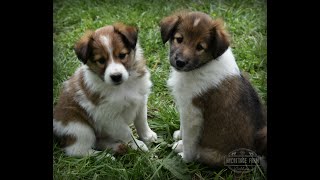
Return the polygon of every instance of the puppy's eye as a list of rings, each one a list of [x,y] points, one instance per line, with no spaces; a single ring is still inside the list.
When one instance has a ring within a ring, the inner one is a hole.
[[[179,44],[182,43],[183,39],[182,37],[178,37],[176,38],[175,38],[178,44],[179,42]]]
[[[121,59],[124,59],[125,58],[127,54],[123,53],[120,53],[118,57]]]
[[[196,47],[196,50],[200,51],[205,49],[204,48],[202,45],[198,44]]]
[[[105,64],[105,60],[106,59],[102,58],[97,61],[99,64],[105,65],[103,64]]]

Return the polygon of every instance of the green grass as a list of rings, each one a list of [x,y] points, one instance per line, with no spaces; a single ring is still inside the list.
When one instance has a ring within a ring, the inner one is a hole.
[[[146,153],[130,150],[128,154],[117,157],[114,162],[103,153],[96,157],[78,158],[65,156],[60,148],[53,144],[53,179],[186,179],[235,179],[266,179],[258,168],[247,174],[239,175],[227,169],[214,170],[197,163],[183,163],[180,157],[173,153],[170,146],[173,142],[172,133],[179,128],[179,116],[172,97],[166,86],[169,72],[168,51],[168,44],[162,45],[158,24],[162,18],[179,9],[187,9],[205,12],[213,17],[222,17],[225,21],[232,38],[232,48],[238,64],[242,71],[249,73],[251,81],[265,104],[267,103],[267,49],[266,12],[267,8],[266,1],[262,0],[208,1],[195,1],[177,0],[173,1],[157,0],[153,1],[105,0],[78,1],[72,0],[54,0],[53,5],[53,101],[55,105],[62,83],[82,64],[77,59],[73,49],[75,43],[87,29],[95,29],[105,25],[120,21],[129,24],[139,26],[139,40],[149,67],[153,84],[152,92],[149,97],[148,106],[148,121],[152,129],[158,134],[159,144],[153,144],[149,147],[150,151]]]

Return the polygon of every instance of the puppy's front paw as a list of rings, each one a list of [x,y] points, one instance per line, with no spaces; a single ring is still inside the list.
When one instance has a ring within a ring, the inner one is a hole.
[[[108,153],[107,155],[106,153],[106,157],[110,158],[112,161],[115,161],[116,159],[114,156]]]
[[[181,136],[181,132],[182,131],[178,130],[174,132],[173,137],[174,140],[177,141],[182,139]]]
[[[177,154],[182,158],[182,159],[185,163],[185,159],[184,154],[185,153],[181,152]]]
[[[143,139],[141,140],[146,143],[155,142],[157,141],[157,134],[151,130],[147,131],[146,133],[142,133],[144,134],[139,138]]]
[[[173,151],[177,153],[181,153],[183,150],[183,144],[182,140],[178,140],[180,141],[174,143],[172,147]]]
[[[186,156],[186,154],[184,152],[182,152],[178,153],[179,157],[180,155],[181,157],[183,161],[183,162],[188,163],[192,161],[193,160]]]
[[[148,148],[144,142],[139,140],[135,139],[135,141],[136,142],[132,141],[128,144],[129,146],[130,147],[135,150],[139,149],[138,148],[138,145],[141,150],[146,152],[147,150],[148,152]]]
[[[102,151],[98,151],[96,150],[90,149],[87,155],[91,155],[92,157],[92,155],[97,156],[101,155]],[[108,153],[105,155],[110,158],[110,159],[114,161],[115,159],[116,161],[116,158],[110,154]]]
[[[85,154],[87,155],[92,156],[99,155],[97,154],[101,153],[101,151],[90,149],[89,149],[87,153]]]

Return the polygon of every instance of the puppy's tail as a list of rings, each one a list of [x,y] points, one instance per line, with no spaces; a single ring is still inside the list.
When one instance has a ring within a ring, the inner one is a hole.
[[[265,173],[266,171],[267,173],[267,126],[265,126],[257,132],[255,138],[255,145],[257,154],[261,155],[260,156],[260,162],[261,166]]]
[[[225,154],[222,153],[216,150],[210,149],[212,148],[207,148],[199,147],[198,151],[198,155],[197,159],[198,161],[207,165],[213,168],[223,167],[225,158]]]
[[[267,156],[267,126],[265,126],[261,129],[257,131],[259,132],[257,132],[255,138],[255,142],[256,152],[260,155]]]

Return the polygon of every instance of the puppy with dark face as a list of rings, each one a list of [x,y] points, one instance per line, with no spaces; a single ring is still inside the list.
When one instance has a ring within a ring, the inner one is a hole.
[[[83,64],[70,79],[64,82],[58,103],[55,107],[53,114],[53,132],[61,141],[67,155],[74,156],[82,156],[94,153],[98,150],[110,149],[117,153],[124,153],[127,144],[134,149],[140,148],[146,152],[148,149],[144,142],[156,142],[157,136],[149,127],[147,121],[147,101],[151,86],[150,74],[146,66],[142,51],[137,41],[138,37],[138,31],[135,27],[117,23],[117,24],[105,26],[94,31],[89,31],[75,44],[75,52],[78,58]],[[133,138],[131,130],[129,126],[133,122],[142,141]]]
[[[261,155],[266,155],[266,147],[267,123],[265,110],[256,92],[248,80],[243,77],[240,72],[230,47],[230,42],[228,33],[224,27],[224,22],[220,19],[214,20],[206,14],[199,12],[180,12],[164,18],[160,23],[161,33],[163,43],[169,41],[170,45],[169,58],[172,69],[168,83],[177,104],[180,116],[180,130],[176,131],[173,136],[177,141],[173,147],[174,151],[178,152],[186,162],[195,161],[199,161],[212,166],[223,166],[225,157],[232,151],[241,148],[246,148],[254,151]]]
[[[170,16],[162,20],[161,27],[161,34],[163,42],[170,40],[170,63],[176,70],[185,72],[190,71],[196,69],[210,61],[218,57],[228,48],[229,44],[229,38],[227,32],[223,30],[223,22],[219,19],[214,21],[208,16],[198,13],[192,15],[188,18],[182,19],[182,17],[186,15],[182,14],[178,15]]]

